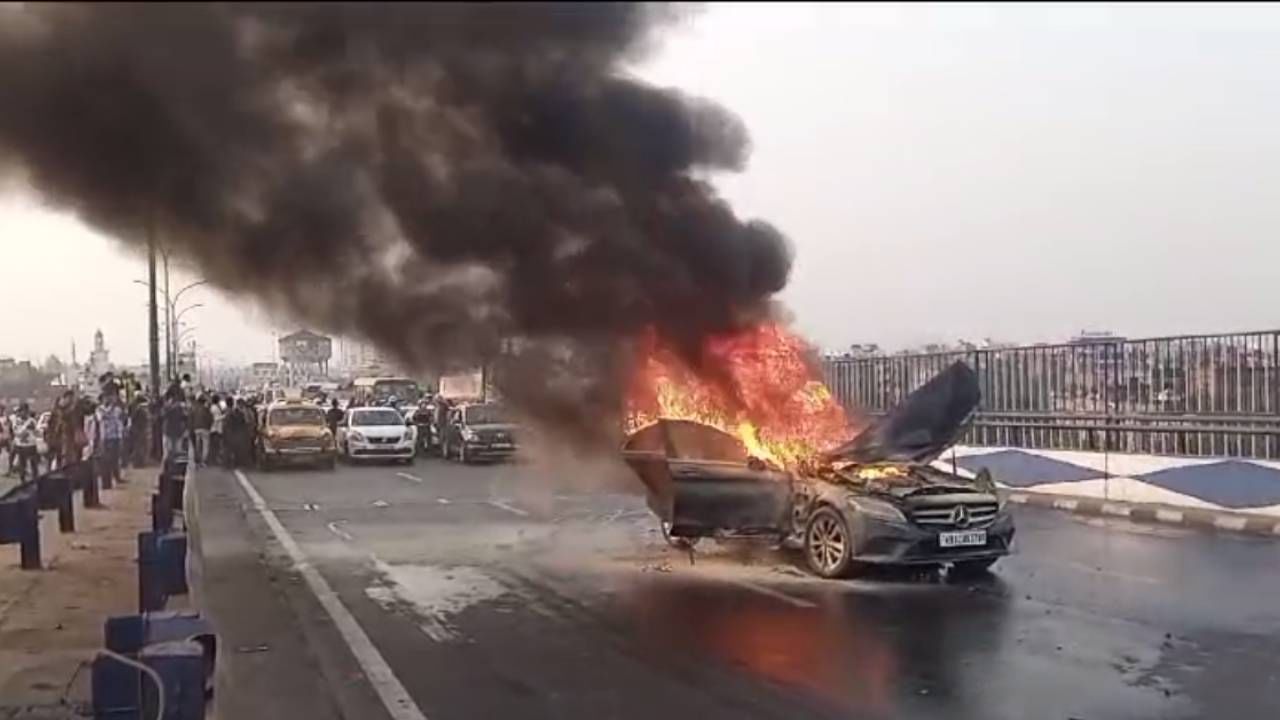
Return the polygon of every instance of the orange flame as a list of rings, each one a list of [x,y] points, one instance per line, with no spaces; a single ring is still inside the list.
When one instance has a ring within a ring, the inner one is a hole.
[[[791,469],[849,438],[852,429],[846,415],[809,361],[811,351],[803,340],[779,324],[765,323],[731,334],[710,337],[701,347],[701,370],[692,367],[652,329],[640,337],[635,372],[627,399],[628,432],[662,419],[692,420],[710,425],[739,438],[752,456],[778,467]]]

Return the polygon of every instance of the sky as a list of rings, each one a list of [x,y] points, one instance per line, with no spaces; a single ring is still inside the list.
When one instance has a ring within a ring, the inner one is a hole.
[[[1270,236],[1280,225],[1280,84],[1280,5],[809,5],[789,4],[713,5],[670,32],[631,71],[652,81],[715,99],[740,115],[752,134],[754,151],[745,173],[716,177],[716,183],[741,214],[768,219],[789,236],[796,256],[792,279],[782,296],[799,329],[825,350],[872,341],[890,349],[955,340],[1047,341],[1064,339],[1083,330],[1112,330],[1132,337],[1278,327],[1274,276],[1280,254]],[[53,351],[65,358],[74,338],[83,358],[98,327],[119,363],[145,360],[146,322],[143,260],[70,218],[42,207],[38,198],[0,190],[0,221],[8,303],[0,354],[40,360]],[[202,351],[225,363],[272,359],[272,332],[292,324],[206,287],[186,292],[180,304],[203,303],[185,316]],[[199,276],[176,266],[170,283],[175,290]]]

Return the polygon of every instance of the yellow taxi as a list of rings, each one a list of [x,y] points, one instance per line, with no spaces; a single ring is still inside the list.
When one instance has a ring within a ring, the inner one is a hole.
[[[327,425],[323,409],[311,403],[296,399],[272,402],[260,416],[259,440],[257,450],[257,457],[260,467],[265,470],[287,464],[308,464],[334,469],[336,455],[334,437]]]

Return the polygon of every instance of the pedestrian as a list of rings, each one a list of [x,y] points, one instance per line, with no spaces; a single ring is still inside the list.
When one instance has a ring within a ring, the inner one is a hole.
[[[19,478],[24,482],[35,477],[38,473],[37,432],[37,420],[32,414],[28,403],[21,402],[13,421],[13,446],[17,462]]]
[[[191,375],[188,373],[184,373],[180,379],[179,386],[183,394],[184,399],[189,402],[193,399],[194,390]]]
[[[193,459],[201,466],[206,465],[209,449],[213,418],[208,399],[203,393],[197,399],[191,411],[191,422],[195,441],[192,454]]]
[[[150,432],[150,416],[148,399],[144,394],[135,395],[129,415],[129,456],[132,467],[139,468],[144,467],[147,463]]]
[[[61,465],[64,444],[68,435],[67,427],[70,421],[71,408],[74,403],[74,394],[70,389],[60,395],[49,414],[47,423],[44,429],[45,453],[50,469]]]
[[[247,462],[248,430],[248,422],[243,399],[235,398],[225,420],[226,450],[225,455],[226,465],[228,469],[240,467]]]
[[[0,404],[0,448],[6,455],[8,459],[8,469],[7,474],[12,476],[13,466],[13,452],[11,426],[7,409],[1,402]]]
[[[101,440],[101,476],[108,477],[118,483],[123,481],[121,470],[122,447],[125,438],[128,416],[121,402],[119,392],[111,391],[97,410],[98,435]]]
[[[187,452],[186,444],[190,430],[189,415],[180,392],[176,394],[170,394],[166,399],[162,415],[163,449],[163,461],[167,464],[176,456]]]
[[[217,463],[222,459],[224,430],[226,410],[219,395],[216,394],[212,396],[210,407],[211,422],[209,451],[204,458],[204,464],[208,465],[211,461]]]
[[[332,434],[336,437],[337,433],[337,429],[345,417],[345,412],[339,407],[339,402],[336,398],[332,400],[330,409],[326,413],[326,422]]]

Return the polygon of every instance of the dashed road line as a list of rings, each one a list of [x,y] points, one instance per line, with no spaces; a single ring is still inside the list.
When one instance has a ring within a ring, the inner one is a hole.
[[[397,472],[396,475],[401,478],[415,483],[422,484],[424,480],[412,474],[403,472]]]
[[[330,532],[347,542],[353,542],[354,538],[351,534],[340,528],[340,526],[345,521],[333,521],[326,524],[326,526]]]
[[[485,502],[486,504],[503,510],[522,517],[526,517],[530,515],[527,511],[511,505],[503,500],[492,499]]]
[[[236,469],[235,475],[257,511],[287,554],[340,633],[392,720],[428,720],[396,677],[388,663],[332,588],[307,558],[303,551],[243,472]]]

